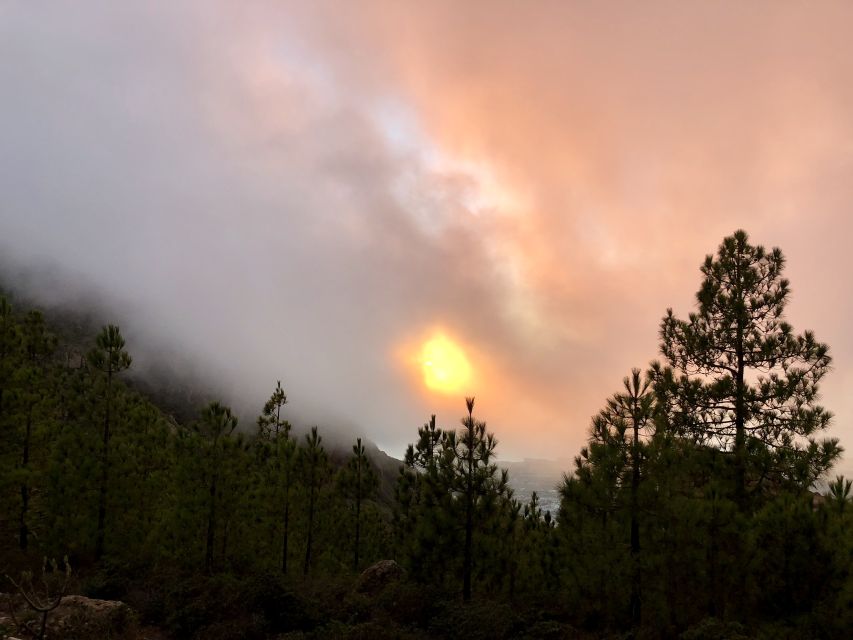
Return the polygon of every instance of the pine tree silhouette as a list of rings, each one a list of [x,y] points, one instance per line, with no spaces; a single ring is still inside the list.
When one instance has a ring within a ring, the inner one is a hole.
[[[670,308],[661,325],[662,353],[681,375],[670,377],[693,423],[694,434],[706,442],[733,452],[736,502],[744,509],[747,501],[747,451],[754,443],[775,455],[777,480],[794,480],[809,487],[840,455],[836,440],[814,441],[812,435],[828,426],[832,415],[817,404],[818,384],[831,364],[827,346],[817,341],[811,331],[796,336],[783,315],[789,295],[789,282],[781,276],[786,262],[778,247],[767,252],[762,246],[750,245],[747,233],[741,230],[723,240],[715,256],[707,256],[701,268],[704,278],[697,296],[698,308],[686,321],[677,319]]]
[[[106,375],[106,389],[104,399],[104,415],[102,445],[101,470],[99,493],[97,529],[95,555],[98,560],[103,556],[105,539],[105,525],[107,506],[107,497],[109,477],[109,463],[110,426],[112,405],[113,383],[113,376],[131,367],[132,360],[128,352],[124,350],[125,342],[118,326],[108,324],[96,338],[96,347],[88,354],[88,361],[91,367],[100,371]]]

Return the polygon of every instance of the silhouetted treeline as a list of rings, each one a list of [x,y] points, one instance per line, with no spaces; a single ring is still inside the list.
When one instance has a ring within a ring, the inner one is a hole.
[[[818,439],[831,417],[818,403],[818,384],[830,365],[828,349],[809,332],[798,334],[783,319],[789,291],[781,252],[756,246],[739,230],[704,261],[696,310],[684,321],[668,311],[661,324],[661,361],[631,372],[593,420],[589,441],[563,479],[559,514],[543,513],[535,496],[525,505],[515,499],[506,474],[494,464],[497,440],[475,413],[475,399],[468,398],[458,427],[440,427],[433,416],[417,433],[398,472],[393,500],[379,497],[379,474],[358,437],[348,458],[328,455],[320,428],[296,438],[287,419],[287,397],[279,381],[255,423],[241,426],[229,408],[216,401],[199,410],[197,419],[181,424],[122,380],[133,359],[118,327],[107,325],[84,354],[58,341],[38,310],[15,309],[0,296],[0,534],[3,538],[0,570],[41,563],[41,558],[69,556],[84,589],[97,596],[136,599],[144,617],[180,637],[265,637],[290,630],[326,637],[587,637],[629,632],[648,638],[845,637],[853,626],[853,512],[850,481],[823,482],[842,450],[834,439]],[[395,559],[407,574],[377,594],[354,595],[353,584],[361,570],[381,559]]]

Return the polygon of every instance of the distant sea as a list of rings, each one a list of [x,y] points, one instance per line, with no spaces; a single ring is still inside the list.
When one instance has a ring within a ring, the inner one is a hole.
[[[525,459],[521,461],[501,461],[497,463],[499,467],[507,469],[509,473],[509,481],[516,498],[525,505],[530,501],[531,495],[535,490],[539,498],[539,504],[543,514],[547,511],[551,512],[552,517],[556,517],[559,509],[560,500],[558,488],[562,481],[562,474],[571,469],[572,462],[568,460],[555,460]]]

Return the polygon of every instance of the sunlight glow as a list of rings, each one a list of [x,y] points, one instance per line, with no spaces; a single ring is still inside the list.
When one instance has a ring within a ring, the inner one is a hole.
[[[462,348],[452,340],[443,334],[437,334],[423,344],[421,352],[421,361],[424,383],[429,389],[443,393],[457,393],[466,389],[462,388],[469,383],[471,376],[471,365]]]

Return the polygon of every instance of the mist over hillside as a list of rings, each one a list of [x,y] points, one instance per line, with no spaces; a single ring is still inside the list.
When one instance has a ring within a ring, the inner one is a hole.
[[[0,258],[0,291],[7,291],[23,305],[35,305],[44,310],[51,325],[81,356],[91,348],[93,336],[107,323],[120,324],[135,362],[127,374],[128,382],[183,424],[189,424],[196,420],[200,409],[212,400],[219,400],[233,407],[240,419],[239,430],[252,434],[262,404],[252,403],[225,381],[232,372],[214,370],[205,364],[205,355],[184,352],[180,343],[168,343],[168,331],[153,332],[129,311],[134,306],[132,301],[115,299],[97,291],[93,285],[72,277],[55,266],[23,267]],[[393,479],[402,462],[400,453],[383,451],[374,441],[369,425],[361,425],[349,417],[325,419],[300,406],[299,399],[289,395],[285,415],[299,438],[314,426],[319,426],[325,443],[334,457],[341,460],[348,456],[354,439],[359,436],[364,440],[368,453],[382,471],[386,479]],[[559,506],[558,484],[572,463],[568,460],[526,459],[519,461],[499,461],[497,465],[510,471],[510,483],[523,503],[528,502],[533,491],[538,493],[543,511],[550,511],[555,517]],[[390,487],[385,485],[383,493],[390,498]]]
[[[170,338],[168,328],[146,326],[147,317],[130,298],[123,299],[98,291],[95,286],[54,266],[20,266],[0,257],[0,291],[6,291],[19,306],[35,306],[43,310],[54,331],[81,357],[91,349],[94,337],[105,324],[118,324],[126,337],[133,364],[127,375],[128,382],[151,398],[163,409],[186,425],[197,419],[199,410],[213,399],[233,407],[240,420],[238,429],[253,434],[265,398],[275,386],[276,380],[272,380],[248,398],[242,391],[242,385],[229,384],[236,372],[213,367],[204,353],[193,353],[184,344]],[[307,433],[311,426],[319,426],[330,449],[347,454],[356,436],[364,438],[377,457],[385,455],[373,442],[367,428],[350,420],[330,418],[325,411],[314,412],[300,405],[300,399],[289,396],[286,415],[298,436]]]

